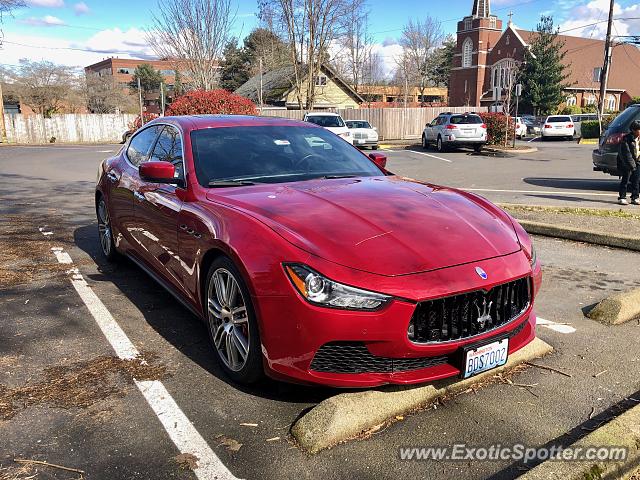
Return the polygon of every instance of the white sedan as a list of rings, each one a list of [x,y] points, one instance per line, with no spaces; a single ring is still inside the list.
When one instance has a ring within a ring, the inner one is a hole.
[[[541,129],[542,140],[554,137],[561,137],[571,139],[573,139],[575,134],[575,126],[571,117],[564,115],[548,116]]]
[[[378,148],[379,137],[376,128],[371,126],[368,121],[362,120],[349,120],[345,123],[352,133],[354,145],[360,147],[370,147],[375,150]]]

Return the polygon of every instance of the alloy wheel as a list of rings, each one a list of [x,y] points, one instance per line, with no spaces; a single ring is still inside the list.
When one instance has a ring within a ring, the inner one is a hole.
[[[443,145],[442,138],[440,137],[438,137],[437,142],[437,148],[438,152],[442,152],[443,150]]]
[[[214,346],[220,358],[229,369],[236,372],[242,369],[247,362],[250,346],[249,320],[246,303],[238,282],[230,271],[224,268],[218,268],[213,274],[209,283],[207,302],[209,320]]]
[[[100,242],[104,255],[108,258],[110,257],[113,249],[110,219],[104,199],[101,199],[98,206],[98,225]]]

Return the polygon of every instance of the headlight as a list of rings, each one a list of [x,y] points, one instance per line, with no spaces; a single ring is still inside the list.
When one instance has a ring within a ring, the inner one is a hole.
[[[366,310],[376,310],[391,300],[390,296],[368,291],[334,282],[306,266],[297,264],[286,264],[285,269],[290,279],[300,294],[310,303],[322,306],[345,309]]]
[[[346,138],[351,136],[351,132],[345,132],[338,135],[344,137]]]

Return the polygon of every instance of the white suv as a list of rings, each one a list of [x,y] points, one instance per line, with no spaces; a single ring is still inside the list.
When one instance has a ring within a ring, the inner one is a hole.
[[[330,131],[339,136],[350,144],[353,144],[353,137],[341,116],[337,113],[325,112],[313,112],[305,114],[303,121],[309,122],[325,128]]]

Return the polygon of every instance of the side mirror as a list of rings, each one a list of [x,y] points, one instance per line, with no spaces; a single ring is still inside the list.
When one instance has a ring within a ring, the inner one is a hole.
[[[180,184],[180,179],[175,177],[175,167],[172,163],[164,161],[151,161],[142,163],[139,167],[139,174],[142,180],[153,183],[176,184]]]
[[[387,156],[385,154],[377,152],[373,152],[368,155],[368,156],[377,166],[383,169],[386,169],[387,160]]]

